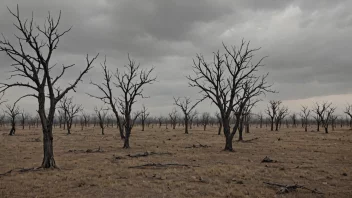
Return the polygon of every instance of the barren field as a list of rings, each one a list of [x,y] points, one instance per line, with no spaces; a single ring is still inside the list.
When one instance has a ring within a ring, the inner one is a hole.
[[[222,151],[224,144],[224,136],[217,136],[217,128],[208,127],[206,132],[201,128],[191,129],[189,135],[183,134],[183,128],[168,129],[164,127],[147,128],[143,133],[139,127],[134,128],[131,138],[131,149],[125,150],[121,148],[123,143],[118,137],[116,129],[107,128],[104,137],[98,128],[90,128],[82,131],[78,128],[73,128],[72,135],[66,135],[66,131],[56,128],[54,134],[55,159],[60,169],[27,171],[23,168],[39,167],[42,159],[42,139],[41,132],[37,129],[18,130],[15,136],[7,136],[8,130],[2,128],[0,138],[0,173],[10,172],[0,176],[0,197],[160,197],[318,197],[352,197],[352,131],[345,129],[338,129],[327,134],[320,132],[305,132],[300,128],[283,129],[278,132],[270,132],[267,128],[259,129],[252,127],[250,134],[244,134],[244,139],[253,141],[243,142],[234,142],[235,152],[231,153]],[[270,182],[282,184],[298,184],[324,193],[323,195],[314,193],[308,190],[301,189],[285,194],[276,194],[279,188],[268,185],[262,182]],[[260,163],[267,156],[272,159],[274,163]],[[148,156],[132,157],[126,155],[143,154],[148,151]],[[134,167],[149,164],[155,166]]]

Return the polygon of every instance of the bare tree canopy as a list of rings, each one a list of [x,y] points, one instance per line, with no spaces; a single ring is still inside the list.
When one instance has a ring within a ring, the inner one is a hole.
[[[16,129],[16,117],[21,114],[21,113],[18,106],[17,107],[17,102],[19,101],[15,101],[15,103],[11,105],[9,104],[6,105],[6,108],[5,113],[9,116],[11,124],[11,128],[9,134],[11,136],[15,135]]]
[[[311,111],[309,110],[307,106],[302,106],[301,112],[300,115],[302,119],[302,123],[303,121],[302,125],[304,125],[305,131],[306,132],[307,132],[307,128],[309,116]]]
[[[104,107],[98,108],[96,106],[94,110],[99,122],[99,127],[100,125],[102,135],[106,134],[104,133],[105,125],[104,125],[107,113],[108,112],[107,109],[102,108]]]
[[[73,99],[72,97],[68,98],[69,97],[64,97],[61,101],[59,107],[59,108],[63,110],[64,118],[66,124],[67,134],[71,134],[71,129],[73,121],[73,120],[78,114],[78,113],[82,111],[83,109],[81,105],[75,104],[73,103]]]
[[[321,103],[323,104],[315,103],[315,106],[313,110],[317,117],[320,121],[321,125],[324,127],[325,131],[325,133],[328,133],[328,130],[329,122],[331,122],[333,115],[333,114],[336,109],[336,107],[332,107],[332,103],[325,102]]]
[[[1,83],[0,92],[3,93],[10,88],[15,87],[24,87],[34,92],[23,96],[19,99],[26,97],[35,97],[38,102],[38,113],[41,121],[43,134],[43,141],[44,155],[42,163],[43,168],[57,167],[54,158],[52,129],[56,107],[56,105],[69,91],[74,90],[77,85],[85,74],[92,68],[92,64],[98,55],[91,59],[86,55],[86,66],[80,73],[76,79],[65,88],[61,88],[58,83],[68,69],[72,68],[75,64],[69,65],[63,65],[61,71],[57,76],[53,76],[52,71],[58,65],[50,63],[52,58],[61,38],[72,29],[70,28],[61,32],[58,30],[61,18],[61,11],[56,19],[49,13],[44,23],[41,27],[35,23],[33,15],[30,20],[24,19],[20,14],[18,5],[17,10],[13,11],[9,9],[10,14],[14,17],[16,21],[14,25],[19,33],[15,35],[17,42],[11,42],[4,35],[0,41],[0,51],[4,52],[14,63],[10,66],[14,69],[10,78],[18,78],[18,82],[8,83]],[[49,110],[47,113],[45,110],[46,99],[49,99]]]
[[[179,98],[174,98],[174,104],[179,107],[184,115],[185,133],[186,134],[190,133],[188,131],[188,129],[190,120],[196,115],[191,113],[197,105],[204,100],[204,98],[200,100],[199,100],[192,105],[191,103],[192,103],[191,99],[188,97],[184,97],[183,99]]]
[[[258,51],[260,48],[250,49],[250,42],[241,41],[243,42],[237,47],[235,46],[229,47],[224,44],[223,45],[225,52],[223,54],[218,51],[213,54],[213,62],[207,62],[202,55],[197,55],[193,63],[194,76],[188,76],[189,83],[191,87],[195,87],[199,89],[201,93],[218,107],[223,123],[223,125],[226,142],[224,150],[233,151],[232,142],[234,136],[239,126],[239,121],[245,106],[250,101],[256,103],[257,97],[267,92],[272,92],[271,87],[266,80],[268,74],[262,75],[258,75],[258,70],[263,66],[262,62],[265,57],[261,58],[257,62],[253,63],[254,53]],[[238,113],[236,118],[236,122],[232,130],[230,130],[230,115],[235,109]]]

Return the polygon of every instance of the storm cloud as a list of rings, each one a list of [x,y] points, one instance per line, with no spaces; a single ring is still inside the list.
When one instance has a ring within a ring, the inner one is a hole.
[[[298,102],[309,103],[318,100],[330,100],[340,106],[346,104],[351,97],[352,71],[352,44],[352,2],[347,0],[263,0],[259,1],[249,0],[167,0],[77,0],[73,1],[65,0],[60,1],[48,0],[0,0],[0,32],[11,39],[15,30],[12,24],[15,20],[5,8],[15,9],[18,3],[23,18],[30,18],[32,11],[38,24],[42,24],[49,11],[55,16],[62,10],[60,30],[64,31],[72,26],[72,30],[61,41],[53,60],[57,64],[77,64],[61,81],[63,86],[75,77],[84,66],[86,53],[91,56],[100,53],[94,68],[79,85],[76,93],[69,93],[75,96],[75,102],[80,103],[88,110],[92,110],[96,106],[102,105],[100,101],[88,97],[86,93],[98,93],[96,89],[89,85],[90,80],[97,82],[102,80],[100,64],[106,55],[109,69],[122,68],[127,62],[127,53],[144,67],[155,67],[156,82],[144,90],[150,98],[141,100],[136,108],[144,103],[155,116],[167,114],[173,107],[173,97],[188,96],[195,100],[201,97],[196,89],[189,88],[185,76],[192,73],[192,60],[198,52],[202,54],[210,61],[212,52],[222,48],[222,42],[228,45],[238,45],[242,39],[251,41],[251,47],[262,47],[255,57],[269,56],[264,60],[265,66],[261,72],[270,72],[268,80],[279,93],[263,96],[264,101],[258,105],[258,110],[266,106],[265,101],[272,99],[284,100],[294,111],[298,111]],[[11,60],[0,52],[0,77],[3,82],[10,76]],[[16,99],[22,93],[21,89],[14,89],[7,92],[6,98],[10,100]],[[36,108],[34,100],[25,100],[19,104],[24,108],[34,111]],[[204,103],[198,107],[198,112],[215,111],[215,106]]]

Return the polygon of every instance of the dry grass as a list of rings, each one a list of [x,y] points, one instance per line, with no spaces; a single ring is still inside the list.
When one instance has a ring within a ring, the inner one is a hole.
[[[217,128],[210,128],[204,132],[200,128],[190,130],[190,135],[183,134],[183,129],[170,130],[155,128],[148,128],[144,133],[136,126],[131,138],[131,149],[127,150],[122,149],[122,142],[118,138],[117,129],[107,129],[105,137],[100,134],[100,130],[91,128],[81,132],[78,127],[72,131],[73,135],[66,135],[65,131],[56,128],[54,134],[55,160],[62,170],[44,170],[24,172],[18,172],[22,168],[39,167],[42,157],[41,131],[37,130],[18,130],[16,136],[8,136],[6,128],[0,131],[0,174],[15,169],[10,173],[0,177],[0,197],[157,197],[311,197],[352,197],[352,131],[346,130],[340,130],[325,134],[321,132],[303,132],[301,128],[293,129],[284,129],[279,132],[271,132],[266,129],[259,129],[253,128],[251,134],[245,134],[245,139],[260,138],[250,142],[234,142],[235,153],[223,152],[224,137],[216,135]],[[324,192],[324,195],[313,194],[308,191],[299,189],[295,192],[282,195],[276,195],[277,189],[264,184],[263,181],[291,184],[295,183]],[[127,167],[148,163],[176,163],[190,165],[179,167],[175,166],[154,168],[132,169]],[[138,158],[130,158],[125,155],[147,152],[169,152],[173,155],[154,155]],[[198,142],[212,147],[202,148],[185,148]],[[279,162],[276,163],[260,163],[266,155]],[[100,147],[104,152],[86,153],[87,149],[97,149]]]

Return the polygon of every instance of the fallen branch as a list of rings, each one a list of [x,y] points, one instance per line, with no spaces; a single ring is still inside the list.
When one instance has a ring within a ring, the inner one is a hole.
[[[255,138],[247,140],[242,140],[243,143],[248,143],[252,141],[257,140],[260,138],[258,137]]]
[[[145,157],[152,155],[172,155],[172,153],[166,152],[162,153],[164,152],[160,153],[156,152],[143,152],[145,153],[133,154],[135,155],[128,154],[127,156],[132,158]]]
[[[192,146],[188,146],[184,148],[207,148],[211,146],[200,144],[202,143],[197,142],[198,144],[199,145],[195,145],[193,144]]]
[[[262,163],[275,163],[278,161],[270,159],[267,155],[261,162]]]
[[[131,166],[127,168],[141,168],[152,167],[159,168],[171,166],[186,167],[188,168],[193,167],[200,167],[198,166],[192,166],[185,164],[169,163],[165,164],[157,163],[147,163],[149,164],[145,164],[137,166]]]
[[[6,176],[6,175],[11,173],[13,170],[10,170],[4,173],[0,174],[0,176]]]
[[[82,153],[90,153],[105,152],[101,149],[100,145],[98,149],[92,149],[82,150],[78,150],[72,149],[74,150],[70,150],[67,152]]]
[[[311,189],[304,186],[295,184],[293,185],[286,185],[274,183],[266,182],[262,182],[265,184],[273,186],[280,187],[279,191],[277,191],[277,194],[283,194],[291,192],[296,190],[300,188],[301,189],[307,190],[311,192],[311,193],[324,194],[316,189]]]

